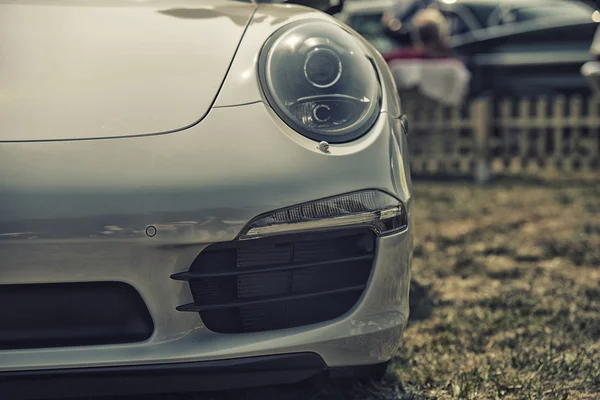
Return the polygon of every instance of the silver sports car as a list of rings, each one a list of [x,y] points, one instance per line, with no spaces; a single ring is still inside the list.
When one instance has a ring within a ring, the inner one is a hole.
[[[0,0],[0,399],[200,390],[292,382],[314,377],[353,377],[379,373],[397,349],[407,322],[412,241],[411,186],[407,156],[406,125],[390,72],[381,56],[355,32],[321,11],[297,5],[213,0]]]

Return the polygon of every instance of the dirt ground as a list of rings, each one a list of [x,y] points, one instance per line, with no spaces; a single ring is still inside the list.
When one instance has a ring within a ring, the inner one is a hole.
[[[243,393],[203,395],[201,399],[366,399],[567,399],[600,399],[600,177],[590,180],[536,181],[504,180],[485,187],[477,187],[470,183],[436,183],[414,182],[416,239],[414,255],[411,322],[388,374],[382,381],[348,387],[332,386],[316,391],[300,387],[288,387],[273,391],[256,391]]]

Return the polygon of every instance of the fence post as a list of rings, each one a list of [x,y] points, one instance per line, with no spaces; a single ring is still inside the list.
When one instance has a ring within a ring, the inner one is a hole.
[[[488,182],[491,178],[490,163],[488,148],[488,137],[491,126],[491,102],[489,98],[482,98],[473,101],[471,105],[471,117],[472,123],[475,155],[474,159],[475,163],[474,170],[474,179],[476,183],[481,184]]]

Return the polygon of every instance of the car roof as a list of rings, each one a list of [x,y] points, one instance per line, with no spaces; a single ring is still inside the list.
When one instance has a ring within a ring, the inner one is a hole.
[[[494,9],[500,6],[511,6],[516,8],[523,7],[530,7],[550,5],[573,6],[587,7],[584,3],[578,1],[558,0],[453,0],[436,0],[442,5],[448,7],[459,5],[466,6],[471,8]],[[344,12],[355,13],[383,11],[389,9],[395,4],[396,0],[349,0],[344,3]]]
[[[503,5],[525,6],[546,5],[554,4],[559,5],[563,5],[570,2],[567,0],[458,0],[451,2],[450,1],[438,0],[441,3],[453,4],[476,5],[487,5],[491,7],[495,7]]]
[[[488,18],[492,12],[500,7],[508,7],[512,9],[517,9],[555,6],[560,7],[561,10],[557,12],[557,16],[562,13],[567,9],[573,10],[577,9],[589,11],[591,16],[593,9],[581,1],[555,0],[457,0],[453,1],[437,0],[444,8],[449,10],[461,7],[468,8],[482,26],[486,26]]]
[[[586,8],[592,11],[591,7],[581,1],[557,0],[455,0],[453,1],[437,0],[440,4],[448,6],[457,5],[462,5],[472,7],[491,8],[489,9],[505,6],[509,6],[512,8],[534,7],[543,6],[550,6],[573,7]]]
[[[395,4],[395,0],[350,0],[345,2],[343,8],[343,13],[360,13],[381,12],[385,11],[389,9]]]

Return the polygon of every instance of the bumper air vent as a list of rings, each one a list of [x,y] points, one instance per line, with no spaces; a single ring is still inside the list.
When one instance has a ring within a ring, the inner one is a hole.
[[[195,303],[178,306],[179,311],[198,312],[207,328],[218,333],[239,333],[267,331],[302,326],[334,319],[348,312],[357,302],[364,290],[370,275],[376,249],[376,236],[370,229],[357,229],[315,234],[299,234],[211,245],[204,250],[193,263],[189,271],[173,275],[171,279],[189,281]]]
[[[75,282],[67,283],[3,284],[0,288],[0,351],[5,350],[103,345],[141,342],[150,338],[154,330],[154,324],[147,308],[139,293],[130,285],[120,282]]]

